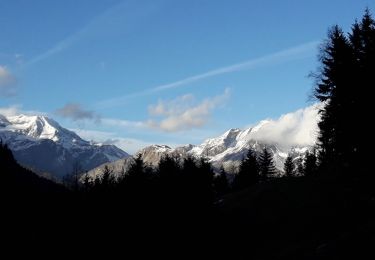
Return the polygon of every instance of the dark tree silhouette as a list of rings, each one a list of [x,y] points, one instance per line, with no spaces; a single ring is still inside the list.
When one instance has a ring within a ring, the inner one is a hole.
[[[324,109],[321,110],[321,116],[322,120],[319,122],[320,134],[319,138],[320,150],[320,160],[323,167],[338,165],[340,161],[344,161],[343,141],[342,139],[345,134],[344,129],[347,125],[347,120],[343,121],[342,118],[344,111],[342,106],[346,104],[345,96],[349,96],[344,92],[347,92],[351,85],[350,79],[351,73],[351,51],[349,43],[345,35],[339,27],[335,25],[329,33],[329,40],[324,48],[321,59],[323,65],[321,78],[315,91],[315,97],[325,102]]]
[[[174,157],[170,155],[165,155],[160,159],[156,172],[158,179],[158,195],[160,196],[159,200],[161,204],[167,207],[172,207],[177,201],[181,195],[181,171],[182,171],[179,158],[178,157]]]
[[[210,205],[213,201],[214,197],[214,185],[213,187],[214,173],[212,168],[207,158],[200,158],[198,162],[198,172],[196,177],[198,182],[196,187],[198,190],[199,196],[202,198],[197,198],[199,203],[200,204],[204,207],[206,207]]]
[[[146,183],[152,178],[151,173],[151,168],[146,165],[145,164],[142,158],[141,153],[134,158],[134,160],[123,177],[122,175],[122,182],[123,182],[127,185],[133,186],[133,187],[137,186],[141,186]]]
[[[117,185],[117,193],[121,194],[121,199],[129,208],[129,210],[141,212],[143,210],[147,211],[148,209],[151,210],[152,206],[157,198],[154,194],[155,190],[155,174],[150,166],[146,165],[143,160],[141,154],[140,154],[135,157],[124,175],[118,178]]]
[[[304,161],[304,165],[303,170],[305,176],[310,176],[314,175],[317,171],[317,159],[315,150],[314,150],[311,152],[307,151],[305,155]]]
[[[262,152],[259,157],[259,167],[261,179],[264,181],[268,180],[271,177],[276,173],[276,170],[272,156],[272,155],[268,150],[265,146]]]
[[[320,167],[326,171],[339,173],[362,172],[369,172],[369,167],[361,162],[370,156],[366,153],[367,139],[371,134],[368,129],[361,127],[362,121],[361,116],[370,110],[371,87],[373,83],[373,69],[375,65],[375,22],[367,9],[361,21],[353,24],[351,33],[348,37],[337,25],[329,31],[327,40],[321,51],[321,69],[317,75],[317,84],[314,94],[317,100],[324,102],[324,106],[321,112],[321,120],[319,124],[320,134],[318,139]]]
[[[246,156],[241,162],[239,169],[239,172],[236,174],[232,184],[234,190],[239,190],[245,188],[246,188],[259,182],[260,177],[259,174],[259,168],[256,155],[254,151],[251,149],[249,149]]]
[[[42,177],[40,177],[31,171],[24,168],[18,164],[14,157],[12,152],[5,143],[4,145],[0,139],[0,174],[1,184],[0,193],[8,193],[8,198],[16,198],[14,197],[10,197],[10,194],[22,198],[23,201],[32,200],[34,195],[46,193],[55,194],[62,193],[66,193],[66,188]],[[47,195],[46,200],[49,199]],[[53,196],[50,196],[51,200]],[[13,202],[16,204],[18,202]]]
[[[101,185],[109,188],[113,186],[115,182],[115,179],[113,175],[113,169],[112,169],[107,165],[105,165],[103,171],[101,179]]]
[[[92,178],[91,178],[87,172],[85,174],[84,172],[83,179],[83,184],[82,182],[83,187],[83,191],[87,193],[87,192],[91,191],[92,188],[94,183],[93,182]]]
[[[223,166],[221,166],[219,174],[215,176],[213,183],[215,192],[219,196],[221,196],[225,194],[229,191],[229,184],[226,171],[225,170]]]
[[[292,156],[289,153],[285,161],[284,166],[284,173],[286,177],[291,177],[295,175],[295,164],[294,164]]]
[[[64,176],[63,178],[63,182],[65,186],[72,190],[76,192],[80,189],[81,184],[80,182],[80,178],[82,174],[83,171],[81,166],[79,162],[77,161],[75,161],[72,166],[72,171],[71,173]]]
[[[182,197],[181,199],[187,207],[205,207],[211,203],[213,199],[214,195],[213,186],[213,178],[214,174],[210,164],[204,157],[198,160],[190,156],[189,156],[183,160],[181,175],[181,191],[183,191]]]
[[[179,177],[180,177],[181,173],[181,167],[180,162],[178,157],[174,157],[170,155],[164,155],[159,162],[157,170],[157,174],[164,188],[166,188],[173,185],[176,185]]]

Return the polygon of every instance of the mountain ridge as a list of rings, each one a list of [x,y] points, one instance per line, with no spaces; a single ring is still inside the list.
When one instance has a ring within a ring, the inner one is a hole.
[[[114,161],[126,157],[130,157],[127,153],[113,145],[103,145],[90,142],[83,139],[74,132],[62,127],[58,122],[46,116],[36,115],[28,115],[21,114],[9,116],[0,115],[0,140],[9,146],[18,162],[22,165],[35,171],[40,174],[50,174],[60,180],[63,176],[72,172],[74,167],[78,167],[84,171],[90,170],[104,163]]]
[[[273,121],[267,120],[263,120],[251,127],[242,130],[238,128],[232,128],[217,137],[205,139],[201,144],[197,145],[188,144],[174,148],[164,145],[155,144],[144,148],[138,151],[134,156],[141,155],[145,163],[155,167],[163,156],[168,155],[181,157],[192,156],[198,158],[205,157],[212,165],[214,169],[217,173],[222,165],[229,173],[235,173],[238,168],[241,161],[246,155],[248,150],[252,149],[259,155],[265,147],[271,152],[277,169],[282,174],[284,162],[289,153],[293,158],[293,160],[304,156],[307,151],[312,150],[314,144],[308,145],[295,144],[293,145],[282,145],[272,141],[268,142],[259,137],[261,132],[268,128]],[[94,178],[102,173],[105,166],[112,168],[114,172],[120,170],[126,170],[131,162],[131,157],[102,165],[88,172],[91,177]]]

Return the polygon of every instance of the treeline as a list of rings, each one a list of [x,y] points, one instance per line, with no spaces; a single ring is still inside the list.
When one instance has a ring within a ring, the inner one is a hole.
[[[106,165],[98,175],[94,176],[87,173],[81,174],[77,171],[65,178],[64,183],[71,191],[82,195],[86,200],[105,201],[121,200],[129,205],[151,205],[166,208],[173,207],[187,210],[198,209],[210,209],[226,194],[243,190],[256,185],[261,185],[271,181],[276,178],[293,178],[317,175],[318,164],[315,150],[306,152],[303,156],[298,156],[294,158],[290,154],[286,159],[283,173],[276,169],[272,154],[266,146],[259,154],[250,148],[246,155],[241,161],[236,172],[227,173],[222,165],[219,172],[215,172],[212,166],[206,158],[197,158],[190,156],[184,158],[173,155],[164,155],[155,168],[145,163],[140,155],[134,157],[127,170],[123,168],[120,172],[116,172],[110,167]]]
[[[0,148],[0,163],[3,173],[2,177],[6,185],[6,190],[15,194],[28,196],[29,190],[43,194],[50,192],[56,192],[64,194],[70,193],[81,200],[95,203],[100,201],[112,204],[108,201],[113,200],[117,201],[122,200],[127,203],[135,205],[139,203],[143,205],[154,205],[172,207],[208,209],[223,195],[242,190],[257,184],[262,184],[280,176],[275,167],[272,155],[266,146],[258,156],[254,150],[250,149],[239,165],[237,172],[228,174],[222,166],[219,173],[215,173],[210,163],[204,158],[187,157],[185,158],[169,155],[162,157],[156,168],[146,164],[140,155],[134,158],[128,169],[117,173],[108,166],[104,167],[102,173],[95,177],[80,173],[78,163],[74,168],[74,172],[65,178],[63,182],[64,186],[45,179],[20,166],[14,158],[9,148],[1,143]],[[300,158],[294,159],[289,155],[285,162],[284,171],[284,177],[297,177],[311,175],[316,172],[317,164],[315,152],[306,152],[304,159]]]
[[[216,192],[214,182],[215,184],[216,178],[210,164],[204,159],[196,159],[192,157],[181,159],[176,157],[168,156],[163,157],[155,169],[145,164],[141,156],[135,157],[127,171],[120,174],[114,174],[112,169],[106,166],[101,174],[94,179],[86,175],[81,176],[82,183],[79,190],[89,196],[102,199],[109,197],[108,199],[122,200],[129,204],[150,205],[155,205],[168,207],[201,208],[209,206],[213,201]]]

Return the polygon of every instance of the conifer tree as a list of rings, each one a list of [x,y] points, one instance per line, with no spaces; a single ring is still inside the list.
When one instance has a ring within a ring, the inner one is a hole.
[[[93,185],[92,179],[87,172],[83,175],[83,184],[84,192],[89,192],[91,189]]]
[[[217,195],[220,196],[228,192],[229,188],[229,184],[226,171],[225,170],[223,166],[221,166],[220,171],[220,172],[214,179],[214,188]]]
[[[172,207],[172,205],[177,203],[180,198],[182,190],[182,178],[181,171],[182,171],[179,158],[168,155],[164,155],[161,159],[158,164],[156,172],[158,179],[157,178],[158,187],[157,185],[158,190],[159,200],[160,204],[168,207]]]
[[[314,94],[317,100],[324,102],[324,108],[320,111],[321,117],[319,124],[320,134],[318,139],[319,149],[318,155],[321,168],[329,172],[345,173],[354,172],[369,172],[369,167],[360,162],[370,158],[366,151],[367,139],[371,134],[369,129],[361,126],[363,124],[361,115],[365,114],[370,110],[371,98],[371,87],[374,81],[373,70],[375,66],[375,23],[368,9],[367,9],[361,21],[353,24],[351,33],[347,35],[336,25],[329,31],[328,38],[321,51],[321,68],[317,76],[317,83]]]
[[[198,203],[199,203],[203,206],[205,206],[209,205],[213,202],[214,196],[214,185],[213,187],[214,173],[212,167],[207,158],[200,158],[198,162],[198,171],[196,176],[197,182],[196,184],[197,194],[199,194]]]
[[[118,180],[118,185],[121,192],[125,192],[127,194],[137,194],[139,195],[143,193],[148,189],[153,177],[152,171],[144,162],[140,154],[134,158],[126,172]]]
[[[101,179],[101,183],[102,187],[106,189],[110,189],[111,188],[115,181],[113,175],[113,169],[111,169],[108,165],[104,165],[106,166],[104,167]]]
[[[285,161],[284,166],[284,173],[286,177],[291,177],[295,175],[295,167],[292,156],[289,153]]]
[[[249,149],[245,158],[244,157],[240,164],[238,173],[236,174],[232,184],[234,190],[239,190],[250,186],[255,184],[259,182],[259,168],[257,160],[255,153],[252,149]]]
[[[271,177],[276,173],[276,169],[274,163],[272,155],[268,150],[265,146],[260,156],[259,157],[259,167],[261,179],[264,181],[268,180]]]
[[[204,206],[212,202],[213,196],[213,172],[210,164],[203,158],[198,161],[193,156],[187,156],[183,161],[181,175],[182,179],[181,180],[180,192],[181,200],[185,204],[187,208],[192,208]]]
[[[317,172],[317,156],[316,158],[315,150],[312,152],[307,151],[305,155],[304,164],[304,175],[307,176],[311,176]]]
[[[168,155],[164,155],[161,159],[158,164],[157,170],[157,174],[161,182],[166,185],[172,185],[172,183],[176,184],[181,173],[181,168],[179,158]]]

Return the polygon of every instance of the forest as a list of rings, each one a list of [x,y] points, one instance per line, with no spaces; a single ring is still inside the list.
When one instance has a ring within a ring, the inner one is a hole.
[[[110,168],[106,167],[101,175],[94,179],[84,175],[80,176],[72,175],[62,184],[49,181],[20,166],[5,143],[1,143],[0,150],[2,221],[2,233],[8,244],[27,245],[45,249],[53,249],[71,256],[76,250],[87,257],[102,255],[107,258],[115,255],[119,257],[152,258],[160,257],[177,259],[185,257],[194,259],[204,257],[211,259],[375,259],[375,179],[370,162],[371,126],[364,121],[363,117],[369,115],[375,64],[375,20],[367,9],[362,18],[354,22],[349,32],[345,32],[337,25],[330,28],[326,39],[321,45],[319,56],[320,67],[312,75],[315,85],[312,94],[315,100],[324,103],[320,111],[319,134],[315,149],[305,155],[303,160],[294,161],[290,155],[285,162],[283,177],[275,176],[275,165],[266,147],[260,155],[250,149],[242,161],[234,178],[230,179],[223,167],[218,174],[214,172],[209,162],[204,158],[164,156],[155,169],[146,165],[139,155],[128,170],[116,178]],[[18,255],[19,251],[13,251],[13,256]]]

